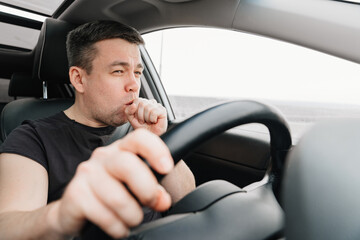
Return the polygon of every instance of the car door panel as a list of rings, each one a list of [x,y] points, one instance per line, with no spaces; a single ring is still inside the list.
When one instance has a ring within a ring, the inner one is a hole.
[[[251,183],[262,179],[268,167],[270,159],[270,148],[269,141],[265,135],[265,137],[236,129],[236,131],[231,130],[226,132],[211,139],[199,146],[191,152],[187,154],[184,160],[193,172],[194,173],[197,185],[199,185],[210,180],[221,179],[231,182],[241,187],[243,187]]]

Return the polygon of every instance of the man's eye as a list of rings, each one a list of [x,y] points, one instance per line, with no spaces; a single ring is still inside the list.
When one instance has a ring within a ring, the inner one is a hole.
[[[117,70],[113,71],[113,73],[123,73],[125,71],[121,70]]]
[[[142,75],[142,72],[141,71],[137,71],[136,70],[135,75],[140,76]]]

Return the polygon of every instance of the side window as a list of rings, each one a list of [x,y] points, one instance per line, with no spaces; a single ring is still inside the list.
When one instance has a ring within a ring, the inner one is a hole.
[[[171,29],[144,35],[147,50],[152,58],[168,95],[177,118],[184,118],[218,102],[234,99],[246,99],[259,100],[273,105],[279,108],[288,120],[293,134],[297,139],[314,121],[337,117],[353,117],[360,118],[360,98],[359,89],[353,88],[360,79],[360,65],[354,63],[299,46],[267,38],[238,32],[214,29],[194,28],[181,28],[177,29]]]

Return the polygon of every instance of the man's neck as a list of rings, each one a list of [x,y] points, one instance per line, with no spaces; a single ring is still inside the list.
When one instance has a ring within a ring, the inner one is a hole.
[[[100,123],[95,120],[91,119],[84,114],[82,112],[77,106],[76,103],[64,111],[64,113],[68,118],[77,122],[84,125],[91,127],[99,128],[100,127],[106,127],[107,125]]]

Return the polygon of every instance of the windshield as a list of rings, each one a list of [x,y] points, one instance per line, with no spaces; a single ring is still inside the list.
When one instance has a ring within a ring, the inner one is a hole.
[[[206,28],[179,28],[155,32],[145,35],[146,47],[152,58],[160,76],[169,98],[176,118],[183,119],[188,117],[195,113],[220,102],[238,99],[245,99],[258,100],[277,107],[285,115],[289,122],[294,142],[301,137],[304,132],[316,122],[330,119],[346,117],[360,119],[360,95],[357,87],[360,74],[360,68],[359,64],[299,46],[276,40],[240,32]],[[259,129],[252,126],[252,131],[267,132],[266,128]]]

